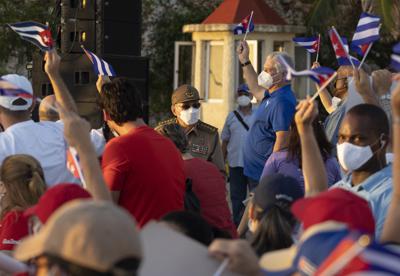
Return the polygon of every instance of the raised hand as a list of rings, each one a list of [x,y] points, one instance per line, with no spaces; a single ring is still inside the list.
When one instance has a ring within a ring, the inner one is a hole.
[[[312,126],[313,121],[317,118],[318,114],[318,110],[317,105],[314,101],[311,101],[308,99],[302,101],[297,105],[296,109],[297,111],[295,115],[295,120],[297,128],[300,134],[305,132],[308,131],[312,131],[313,127]]]
[[[237,48],[237,52],[239,60],[242,64],[248,61],[249,61],[249,47],[246,41],[240,41],[240,42]]]
[[[373,89],[378,96],[382,96],[386,94],[390,91],[392,80],[392,76],[391,72],[385,69],[381,69],[383,70],[377,70],[372,73],[372,85]]]
[[[312,69],[314,69],[320,67],[320,66],[319,62],[313,62],[313,64],[311,68]]]
[[[61,58],[57,53],[54,49],[50,51],[47,51],[44,57],[45,63],[45,72],[50,76],[57,74],[59,74],[59,70],[60,66]]]

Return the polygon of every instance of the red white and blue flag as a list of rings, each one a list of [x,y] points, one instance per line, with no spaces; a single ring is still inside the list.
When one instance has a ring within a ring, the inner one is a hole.
[[[357,58],[353,57],[349,54],[349,47],[346,39],[340,37],[335,28],[333,28],[329,30],[329,36],[338,62],[340,66],[345,65],[350,65],[354,64],[355,66],[359,66],[360,63]],[[350,57],[351,61],[349,59]]]
[[[32,93],[30,93],[18,87],[4,79],[0,78],[0,96],[13,97],[18,97],[26,99],[32,99],[33,97]]]
[[[53,38],[52,37],[51,32],[48,26],[35,22],[29,21],[27,22],[21,22],[10,24],[8,24],[10,28],[20,35],[22,39],[30,42],[38,47],[43,51],[50,51],[54,46]]]
[[[315,53],[318,51],[320,43],[320,40],[318,36],[314,36],[316,37],[297,37],[293,38],[293,41],[297,44],[303,47],[310,53]]]
[[[97,75],[103,75],[112,77],[116,76],[116,73],[111,65],[104,60],[100,58],[96,55],[88,50],[86,50],[82,45],[82,48],[89,59],[93,65],[93,69]]]
[[[83,172],[81,168],[78,154],[75,148],[71,147],[70,146],[67,150],[66,154],[67,158],[67,162],[66,165],[68,170],[72,173],[75,178],[80,179],[84,187],[86,186],[86,184],[83,176]]]
[[[353,37],[351,45],[351,49],[358,53],[362,58],[365,54],[370,44],[380,39],[379,33],[380,29],[380,17],[376,16],[363,12],[358,23],[356,30]]]
[[[250,32],[254,31],[254,25],[252,15],[251,17],[251,14],[247,16],[234,28],[234,34],[237,35],[245,34],[246,32]]]
[[[320,86],[321,86],[336,72],[332,69],[327,67],[317,67],[317,68],[300,71],[297,71],[290,66],[283,58],[280,58],[280,60],[285,67],[287,71],[287,79],[290,80],[293,76],[296,77],[304,76],[309,77]]]
[[[400,42],[393,47],[393,54],[391,56],[391,66],[395,71],[400,72]]]
[[[336,276],[346,275],[400,275],[400,253],[395,251],[387,247],[381,245],[374,241],[372,237],[358,233],[359,234],[353,233],[342,240],[320,267],[314,275],[318,276],[327,275],[338,275]]]

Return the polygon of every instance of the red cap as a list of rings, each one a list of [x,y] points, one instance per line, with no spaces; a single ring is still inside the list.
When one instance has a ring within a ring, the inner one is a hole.
[[[91,198],[91,195],[84,189],[77,184],[69,183],[62,184],[58,184],[54,186],[49,189],[42,195],[37,204],[31,207],[24,212],[24,215],[28,217],[35,215],[39,218],[42,223],[44,224],[54,211],[55,211],[65,203],[75,199],[80,199]]]
[[[316,196],[297,200],[291,207],[292,212],[303,224],[304,230],[314,225],[330,220],[347,224],[350,229],[361,231],[372,234],[375,232],[375,222],[371,210],[367,201],[354,193],[341,188],[335,188],[322,193]]]

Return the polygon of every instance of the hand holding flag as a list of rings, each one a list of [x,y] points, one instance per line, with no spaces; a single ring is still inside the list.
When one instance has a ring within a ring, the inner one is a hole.
[[[99,75],[108,76],[112,77],[116,76],[116,73],[111,65],[106,62],[105,60],[101,59],[93,53],[87,50],[82,46],[81,47],[93,65],[93,68],[96,74]]]
[[[53,49],[54,45],[53,39],[49,27],[40,23],[35,22],[31,21],[21,22],[10,24],[8,24],[10,28],[20,35],[22,39],[30,42],[38,47],[43,51],[49,51]]]

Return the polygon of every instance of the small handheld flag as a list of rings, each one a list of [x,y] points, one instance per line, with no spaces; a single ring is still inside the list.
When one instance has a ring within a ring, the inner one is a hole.
[[[86,54],[93,65],[93,68],[97,75],[103,75],[112,77],[116,76],[116,72],[114,70],[112,66],[102,59],[101,59],[93,53],[87,50],[82,46],[81,46],[85,53]]]
[[[336,57],[338,61],[339,65],[352,65],[353,68],[355,68],[355,65],[359,66],[360,62],[354,57],[350,56],[348,48],[347,40],[343,41],[334,27],[331,27],[333,28],[329,30],[329,35]]]
[[[303,47],[310,53],[316,53],[319,47],[319,41],[318,37],[297,37],[293,38],[293,40],[295,43]]]
[[[380,18],[376,16],[363,12],[358,23],[356,30],[353,37],[351,45],[351,49],[357,52],[361,56],[366,55],[367,50],[370,44],[380,39],[379,33],[380,29]]]
[[[252,13],[244,18],[234,29],[234,34],[237,35],[246,34],[246,33],[254,31],[253,16],[253,11]]]
[[[10,24],[8,24],[10,28],[20,35],[22,39],[30,42],[38,47],[43,51],[49,51],[53,49],[54,43],[52,37],[51,32],[48,26],[35,22],[29,21],[27,22],[21,22]]]
[[[32,99],[33,97],[34,96],[30,93],[24,90],[5,80],[1,78],[0,79],[0,96],[17,97],[19,97],[27,99]]]
[[[68,170],[72,173],[74,177],[80,179],[84,187],[86,187],[86,184],[83,176],[83,172],[80,165],[79,158],[78,154],[75,148],[71,147],[70,146],[67,150],[66,154],[67,158],[67,162],[66,165]]]
[[[391,56],[391,67],[398,72],[400,72],[400,42],[393,47],[393,54]]]

